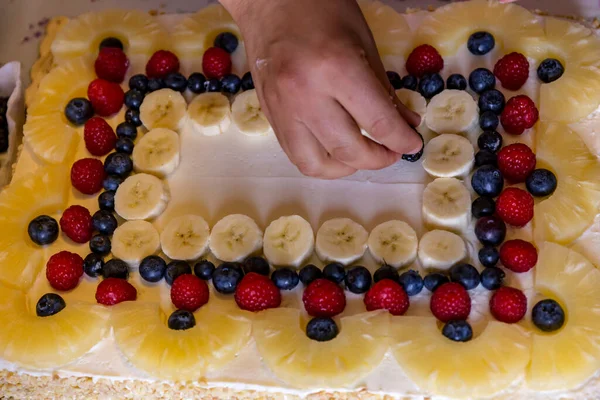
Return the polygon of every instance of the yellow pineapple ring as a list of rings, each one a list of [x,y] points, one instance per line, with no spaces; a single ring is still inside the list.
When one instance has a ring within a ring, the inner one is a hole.
[[[565,323],[562,328],[555,332],[545,333],[533,327],[531,362],[527,370],[526,381],[529,388],[536,391],[551,391],[555,390],[566,391],[577,388],[596,373],[600,367],[600,295],[600,272],[585,258],[576,252],[556,244],[547,243],[541,248],[535,276],[536,288],[547,298],[553,298],[562,306],[566,316]]]
[[[340,332],[335,339],[325,342],[319,342],[308,338],[300,325],[300,311],[296,309],[284,308],[265,310],[258,314],[253,327],[253,332],[259,352],[268,368],[278,377],[292,386],[302,388],[343,387],[353,384],[366,375],[381,362],[389,344],[385,338],[387,332],[389,317],[387,312],[366,313],[342,318]]]
[[[482,334],[467,342],[455,342],[443,336],[434,317],[393,317],[390,334],[393,354],[400,366],[409,378],[422,390],[429,394],[455,398],[486,398],[506,389],[522,375],[529,361],[531,341],[526,332],[520,326],[490,321]]]
[[[126,358],[136,367],[157,378],[178,381],[196,381],[209,372],[221,368],[234,359],[236,355],[248,342],[251,332],[251,323],[246,314],[237,308],[233,301],[227,302],[211,298],[209,302],[194,313],[196,324],[193,328],[179,331],[170,329],[167,325],[167,316],[154,304],[144,304],[133,302],[125,302],[115,306],[112,311],[111,320],[117,345]]]
[[[378,1],[362,0],[359,5],[375,40],[379,54],[383,57],[388,56],[399,56],[404,57],[412,41],[412,36],[410,28],[403,15],[396,12],[393,8]]]
[[[101,41],[108,37],[115,37],[123,43],[125,52],[129,55],[144,55],[148,56],[168,43],[168,34],[155,18],[144,12],[136,10],[108,10],[87,13],[71,20],[60,30],[52,44],[51,48],[55,63],[59,64],[74,58],[86,55],[96,55]]]
[[[1,286],[0,291],[0,322],[3,327],[0,331],[0,358],[26,368],[46,369],[59,367],[74,361],[85,354],[103,338],[107,332],[107,315],[103,307],[67,301],[65,309],[54,315],[46,317],[38,317],[35,313],[35,303],[38,299],[31,299],[32,304],[28,308],[26,296],[23,292]]]

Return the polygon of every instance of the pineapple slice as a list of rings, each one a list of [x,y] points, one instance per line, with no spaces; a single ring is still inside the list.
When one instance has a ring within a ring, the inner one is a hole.
[[[378,1],[363,0],[358,2],[375,40],[379,54],[383,57],[390,55],[405,57],[411,43],[411,30],[405,18],[391,7]]]
[[[155,18],[144,12],[136,10],[108,10],[87,13],[71,20],[59,31],[51,46],[52,53],[56,64],[60,64],[68,60],[88,54],[96,55],[101,41],[108,37],[116,37],[123,43],[125,52],[129,55],[140,55],[149,56],[168,42],[168,34]]]
[[[521,327],[491,320],[481,335],[468,342],[454,342],[443,336],[434,317],[399,317],[392,319],[391,331],[392,351],[399,365],[417,386],[429,394],[457,398],[486,398],[506,389],[522,375],[529,361],[531,341],[529,337]]]
[[[454,55],[461,46],[466,46],[469,36],[476,31],[487,31],[494,35],[497,47],[502,48],[504,53],[512,51],[515,43],[527,37],[538,37],[543,34],[542,27],[537,17],[524,8],[514,4],[502,4],[496,1],[482,0],[473,0],[473,1],[453,3],[439,8],[425,18],[417,31],[416,45],[429,44],[435,47],[442,56]]]
[[[207,48],[212,47],[214,40],[218,34],[226,31],[234,34],[241,39],[241,34],[237,26],[228,12],[221,5],[215,4],[207,7],[190,16],[185,17],[176,27],[171,37],[176,52],[179,56],[186,57],[201,57]]]
[[[0,332],[0,358],[26,368],[35,368],[42,369],[59,367],[74,361],[85,354],[107,334],[108,316],[103,308],[99,306],[68,302],[63,310],[57,314],[47,317],[39,317],[35,315],[35,303],[28,307],[26,296],[20,291],[0,286],[0,324],[2,328]]]
[[[566,324],[558,331],[551,333],[545,333],[536,329],[533,336],[531,362],[527,370],[526,379],[528,387],[535,391],[570,390],[575,389],[596,373],[600,368],[600,294],[597,289],[600,285],[600,272],[586,259],[577,252],[553,243],[547,243],[540,249],[540,257],[536,271],[536,288],[546,297],[553,298],[560,303],[566,314]]]
[[[23,128],[24,138],[25,143],[29,146],[35,155],[50,164],[58,164],[62,163],[69,164],[75,154],[80,138],[76,128],[67,121],[63,112],[52,112],[47,114],[38,116],[28,116],[27,120]]]
[[[143,304],[132,302],[125,302],[113,307],[111,319],[117,344],[122,352],[134,366],[157,378],[178,381],[194,381],[202,377],[205,373],[221,368],[234,359],[236,355],[247,343],[251,334],[251,323],[245,313],[236,308],[235,303],[213,299],[195,313],[196,324],[193,328],[181,331],[171,330],[167,325],[168,317],[155,304]]]
[[[280,308],[262,311],[255,321],[253,332],[259,352],[268,368],[278,377],[289,384],[300,388],[349,387],[365,376],[380,363],[388,347],[388,342],[386,338],[389,319],[389,313],[368,313],[342,318],[340,332],[336,338],[327,342],[320,342],[309,339],[300,325],[300,311],[296,309]]]

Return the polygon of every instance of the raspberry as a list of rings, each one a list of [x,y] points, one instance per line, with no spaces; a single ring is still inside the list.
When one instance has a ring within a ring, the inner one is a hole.
[[[170,294],[172,303],[174,304],[177,309],[181,309],[193,312],[208,302],[209,298],[209,291],[206,282],[191,274],[183,274],[176,278],[172,285]]]
[[[437,73],[443,69],[444,65],[443,59],[436,49],[429,45],[425,44],[417,47],[410,53],[406,62],[406,68],[409,74],[420,79],[423,75],[428,74]]]
[[[255,272],[250,272],[245,275],[236,288],[234,297],[236,302],[241,309],[251,311],[259,311],[271,308],[277,308],[281,303],[281,295],[279,290],[268,276],[262,275]]]
[[[364,301],[367,311],[370,311],[382,309],[388,310],[391,315],[402,315],[409,309],[409,298],[406,292],[400,284],[390,279],[383,279],[374,284],[366,294],[364,298]]]
[[[96,74],[99,78],[112,82],[119,83],[123,82],[125,76],[129,65],[129,61],[122,49],[111,47],[101,48],[94,65]]]
[[[489,304],[490,310],[493,316],[499,321],[506,323],[515,323],[521,320],[525,316],[527,309],[527,299],[521,290],[510,287],[501,287],[491,297]]]
[[[518,95],[508,100],[501,115],[501,123],[507,133],[517,135],[522,134],[525,130],[533,127],[537,121],[539,114],[534,102],[527,95]]]
[[[170,73],[178,72],[180,67],[179,61],[176,55],[169,51],[163,50],[159,50],[153,54],[146,64],[146,75],[150,78],[162,78],[166,77]]]
[[[302,298],[305,308],[309,315],[316,317],[332,317],[344,311],[346,305],[346,301],[344,291],[336,283],[324,278],[319,278],[310,283],[306,288],[303,294]]]
[[[110,116],[118,112],[122,107],[124,100],[124,93],[120,85],[116,83],[101,79],[96,79],[89,84],[87,93],[90,101],[96,113],[101,116]]]
[[[231,73],[232,65],[230,54],[221,48],[211,47],[205,51],[202,60],[202,67],[204,75],[209,79],[216,78],[221,79],[222,77]]]
[[[84,130],[84,139],[87,150],[94,156],[103,156],[114,150],[117,139],[115,133],[110,125],[103,119],[99,117],[93,117],[85,123]]]
[[[466,320],[470,314],[471,306],[471,299],[466,289],[460,284],[455,282],[451,282],[440,285],[433,293],[430,302],[430,310],[436,318],[443,322],[447,322],[451,320]]]
[[[117,304],[124,301],[134,301],[137,297],[137,292],[136,288],[124,279],[110,277],[103,280],[97,287],[95,296],[96,300],[99,304],[108,305],[108,306]]]
[[[502,57],[495,65],[494,70],[494,74],[501,83],[504,88],[515,91],[521,88],[526,82],[529,76],[529,62],[525,56],[517,52],[513,52]]]
[[[519,239],[506,241],[500,248],[500,259],[503,266],[511,271],[519,273],[528,271],[536,265],[538,258],[537,250],[533,244]]]
[[[532,220],[534,213],[534,198],[527,192],[518,188],[511,187],[504,190],[500,195],[496,202],[496,211],[499,217],[507,224],[517,227],[522,227]]]
[[[52,287],[57,290],[65,291],[73,289],[77,286],[79,280],[83,274],[83,258],[77,254],[66,251],[62,251],[51,256],[46,265],[46,277]]]
[[[536,157],[532,150],[526,145],[522,143],[514,143],[503,148],[499,151],[497,159],[498,167],[502,173],[504,178],[511,182],[516,183],[525,182],[527,178],[534,170],[536,166]]]
[[[71,171],[71,182],[74,188],[84,194],[91,195],[100,191],[103,187],[103,181],[106,176],[103,164],[99,159],[89,158],[85,158],[76,161],[72,166]]]
[[[59,223],[62,231],[72,240],[77,243],[85,243],[90,240],[93,232],[92,221],[92,217],[89,211],[84,207],[77,205],[72,205],[64,211]]]

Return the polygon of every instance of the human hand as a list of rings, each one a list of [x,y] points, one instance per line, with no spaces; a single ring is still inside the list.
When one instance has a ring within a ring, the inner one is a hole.
[[[397,99],[389,82],[369,29],[355,0],[221,0],[238,24],[244,38],[249,65],[260,101],[284,151],[303,174],[321,178],[332,179],[349,175],[360,169],[380,169],[395,163],[405,154],[417,153],[423,147],[422,138],[410,127],[419,125],[419,116],[409,110]],[[379,144],[363,136],[360,132],[359,126],[365,129]]]

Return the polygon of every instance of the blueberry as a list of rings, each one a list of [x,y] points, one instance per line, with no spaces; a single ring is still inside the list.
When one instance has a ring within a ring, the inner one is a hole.
[[[134,146],[134,142],[131,139],[127,138],[119,138],[116,143],[115,146],[115,151],[127,154],[132,154]]]
[[[90,277],[95,278],[101,275],[103,270],[104,262],[102,256],[94,253],[89,253],[85,258],[83,262],[83,267],[85,274]]]
[[[306,328],[306,334],[310,339],[322,342],[328,341],[334,339],[338,335],[339,331],[337,326],[335,322],[332,318],[326,317],[316,317],[309,321]]]
[[[485,165],[489,165],[496,166],[497,164],[497,155],[494,153],[487,150],[479,150],[475,155],[475,165],[476,167],[480,167]]]
[[[175,260],[167,264],[164,277],[168,285],[172,285],[176,278],[182,275],[187,274],[191,274],[192,272],[190,265],[184,261]]]
[[[123,181],[124,179],[121,177],[117,175],[107,175],[103,182],[103,188],[106,190],[111,190],[116,191],[119,186]]]
[[[469,85],[472,90],[478,94],[480,94],[488,90],[495,89],[496,79],[492,72],[485,68],[476,68],[469,76]]]
[[[413,270],[408,270],[400,275],[398,281],[402,286],[406,292],[409,296],[413,296],[418,294],[422,291],[424,284],[423,279],[417,271]]]
[[[499,117],[494,113],[490,111],[487,111],[480,114],[479,121],[480,128],[484,131],[492,131],[496,130],[499,124]]]
[[[33,242],[39,245],[45,245],[53,243],[57,239],[59,232],[59,227],[57,221],[52,217],[45,215],[40,215],[31,221],[28,226],[28,232],[29,236]]]
[[[502,285],[505,277],[505,272],[501,269],[497,267],[488,267],[483,270],[481,274],[481,282],[482,286],[489,290],[495,290],[499,289]]]
[[[323,270],[323,277],[336,283],[340,283],[344,280],[346,273],[343,265],[337,262],[333,262],[325,266]]]
[[[254,272],[262,275],[269,276],[270,272],[270,267],[268,262],[264,258],[260,257],[250,257],[244,261],[243,266],[244,273],[247,274],[251,272]]]
[[[144,94],[138,90],[132,89],[125,93],[124,102],[125,106],[129,108],[130,109],[139,110],[140,107],[144,99]]]
[[[430,99],[444,90],[444,80],[439,74],[435,73],[433,74],[427,74],[423,76],[419,82],[418,86],[418,90],[426,99]]]
[[[410,154],[404,154],[400,157],[404,160],[410,162],[417,162],[422,156],[424,151],[424,147],[425,145],[423,136],[413,128],[414,132],[419,136],[422,142],[422,145],[421,150],[416,153]]]
[[[281,268],[276,270],[271,274],[271,279],[277,288],[281,290],[292,290],[297,286],[299,282],[299,278],[297,272],[289,268]]]
[[[433,273],[426,275],[423,281],[425,286],[429,291],[433,292],[440,286],[445,283],[448,283],[449,281],[448,277],[440,273]]]
[[[448,89],[461,90],[466,90],[467,86],[467,81],[466,79],[463,75],[459,74],[451,74],[447,79],[446,85]]]
[[[506,225],[501,219],[496,216],[490,216],[486,217],[483,217],[478,220],[475,227],[475,234],[477,238],[483,245],[490,246],[498,246],[503,242],[506,236]]]
[[[302,283],[306,286],[310,284],[313,281],[322,277],[322,271],[314,265],[310,264],[302,268],[299,272],[299,278]]]
[[[91,239],[89,243],[89,247],[92,252],[100,255],[105,256],[109,254],[111,250],[111,241],[108,235],[96,234]]]
[[[495,210],[495,202],[493,198],[484,196],[483,197],[479,197],[474,200],[471,207],[471,212],[474,218],[480,218],[486,216],[490,216],[494,214]]]
[[[402,79],[398,73],[394,71],[387,71],[386,73],[389,81],[395,91],[396,90],[403,88]]]
[[[45,317],[54,315],[58,313],[63,310],[66,306],[64,299],[60,295],[53,293],[47,293],[42,296],[38,301],[36,305],[36,312],[37,316],[41,317]]]
[[[148,80],[147,87],[147,92],[153,92],[162,89],[166,87],[164,80],[160,78],[152,78]]]
[[[137,127],[141,126],[142,122],[140,118],[140,114],[139,110],[128,109],[125,114],[125,121]]]
[[[140,275],[145,281],[152,282],[158,282],[164,277],[167,267],[167,265],[164,259],[155,255],[151,255],[144,258],[141,262],[139,266],[139,271]]]
[[[398,282],[399,277],[399,273],[398,272],[395,268],[388,265],[384,265],[377,269],[373,275],[373,281],[376,283],[383,279],[390,279],[396,282]]]
[[[221,90],[221,82],[218,78],[214,78],[207,80],[205,83],[205,90],[208,92],[220,92]]]
[[[469,264],[463,263],[461,264],[457,264],[452,267],[449,272],[450,280],[454,282],[460,283],[465,289],[470,290],[475,288],[479,285],[480,281],[480,275],[476,268]]]
[[[107,37],[101,41],[99,45],[99,49],[106,48],[117,48],[121,50],[125,49],[124,48],[123,43],[118,39],[114,37]]]
[[[490,111],[496,113],[494,114],[500,115],[505,106],[506,101],[504,95],[500,91],[495,89],[491,89],[484,92],[479,96],[478,104],[480,112]]]
[[[480,150],[487,150],[494,153],[498,152],[502,146],[503,139],[501,135],[496,131],[490,130],[492,131],[484,131],[478,138],[477,143]]]
[[[192,92],[196,94],[199,94],[205,92],[206,88],[205,87],[206,77],[201,73],[196,72],[191,74],[188,78],[188,89]]]
[[[115,191],[113,190],[108,190],[110,191],[105,191],[100,194],[98,198],[98,204],[100,209],[102,210],[113,211],[114,209],[114,203]]]
[[[233,33],[227,32],[223,32],[218,34],[215,39],[213,43],[214,46],[222,49],[229,53],[233,53],[237,49],[238,45],[238,39]]]
[[[129,88],[135,90],[136,90],[142,93],[146,93],[148,90],[148,85],[149,81],[147,77],[143,74],[136,74],[129,79]]]
[[[184,310],[176,310],[169,316],[168,321],[168,327],[173,330],[186,330],[192,328],[196,325],[195,317],[190,311]]]
[[[526,185],[527,189],[533,196],[540,197],[548,196],[552,194],[556,190],[557,186],[557,179],[555,175],[550,171],[546,169],[536,169],[527,177],[526,181]]]
[[[363,266],[357,266],[350,269],[347,273],[345,277],[345,281],[346,287],[349,291],[353,293],[358,294],[366,293],[370,288],[372,282],[372,278],[370,273],[368,269]]]
[[[467,48],[472,54],[480,56],[489,53],[495,46],[495,40],[493,35],[488,32],[483,31],[479,31],[470,35],[467,44]]]
[[[492,165],[485,165],[476,170],[471,179],[471,184],[473,189],[478,195],[483,196],[496,197],[501,193],[504,186],[504,180],[502,174],[498,168]]]
[[[116,152],[108,155],[104,162],[104,168],[106,173],[116,175],[123,177],[128,176],[132,172],[133,168],[133,164],[131,159],[129,155],[124,153]]]
[[[116,218],[112,212],[104,210],[98,210],[92,217],[92,222],[94,229],[102,234],[111,235],[115,230],[119,226]]]
[[[184,92],[188,85],[187,79],[180,73],[177,72],[168,74],[164,81],[167,88],[180,92]]]
[[[417,90],[418,83],[418,79],[415,77],[411,75],[407,75],[402,78],[402,82],[403,88],[415,91]]]
[[[565,321],[565,314],[563,309],[556,301],[549,299],[539,301],[533,308],[532,313],[532,319],[537,328],[545,332],[552,332],[561,328]]]
[[[467,321],[461,320],[452,320],[445,323],[441,333],[447,338],[453,341],[458,342],[466,342],[472,339],[473,334],[472,329],[470,325]]]
[[[129,269],[127,264],[122,260],[114,258],[104,263],[102,270],[102,275],[106,278],[111,277],[121,279],[128,279],[129,275]]]
[[[194,266],[194,274],[200,278],[204,280],[208,280],[212,279],[212,277],[215,267],[213,263],[207,260],[199,260]]]
[[[137,137],[137,129],[135,125],[127,122],[123,122],[118,125],[116,129],[116,133],[119,138],[128,138],[134,141]]]
[[[499,260],[499,252],[497,248],[492,246],[483,246],[478,252],[478,258],[480,263],[485,267],[495,267]]]
[[[223,92],[232,94],[236,94],[240,89],[241,85],[241,80],[237,75],[233,74],[228,74],[230,75],[225,75],[221,80],[221,84]]]
[[[226,262],[217,267],[213,273],[212,277],[212,281],[215,288],[219,293],[226,294],[234,293],[237,286],[244,274],[242,268],[238,264]]]
[[[68,120],[75,125],[83,125],[94,115],[94,111],[91,102],[85,98],[74,98],[68,102],[65,108],[65,115]]]
[[[252,90],[250,89],[255,89],[253,78],[251,74],[251,72],[247,71],[242,77],[241,87],[243,91]]]
[[[564,68],[562,64],[558,59],[549,58],[542,61],[538,67],[537,74],[540,80],[545,83],[550,83],[557,80],[562,76],[564,72]]]

